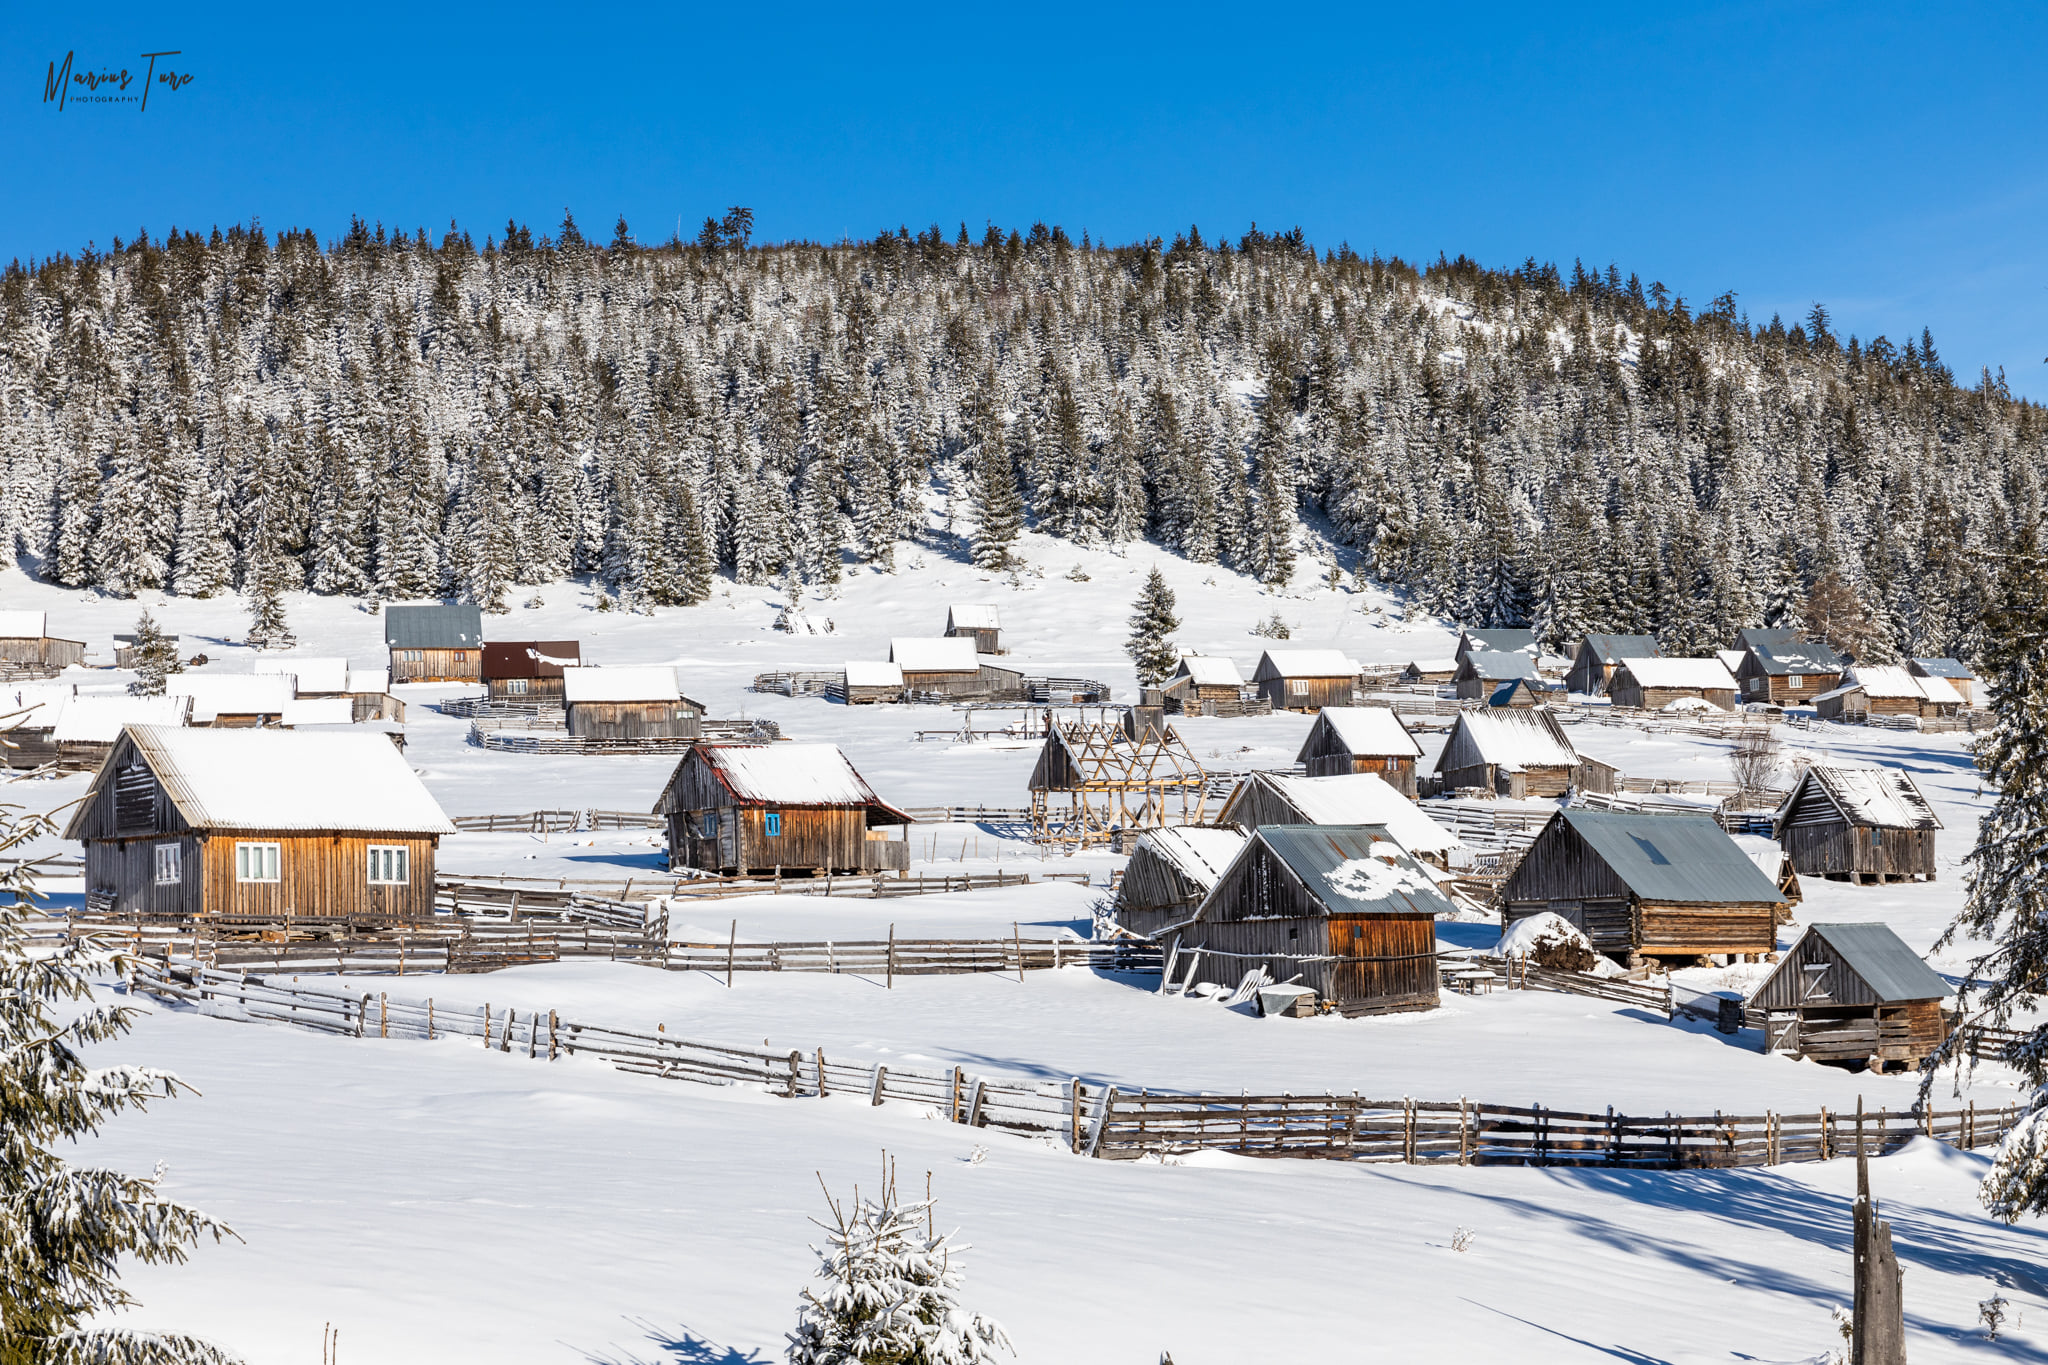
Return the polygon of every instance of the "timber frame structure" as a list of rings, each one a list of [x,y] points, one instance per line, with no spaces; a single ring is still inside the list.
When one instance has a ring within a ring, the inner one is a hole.
[[[1176,825],[1195,825],[1203,822],[1206,775],[1195,755],[1170,725],[1132,737],[1126,724],[1053,723],[1030,777],[1032,839],[1040,843],[1070,843],[1083,847],[1110,842],[1112,835]]]

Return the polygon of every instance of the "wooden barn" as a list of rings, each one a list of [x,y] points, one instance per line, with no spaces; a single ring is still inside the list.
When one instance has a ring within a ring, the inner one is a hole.
[[[1397,713],[1386,707],[1331,707],[1324,708],[1314,721],[1296,760],[1310,777],[1373,772],[1410,799],[1417,795],[1415,765],[1421,754],[1421,748]]]
[[[1748,1001],[1748,1007],[1765,1013],[1765,1050],[1827,1063],[1867,1065],[1871,1071],[1913,1071],[1942,1044],[1947,1032],[1940,1005],[1951,992],[1947,982],[1906,945],[1888,925],[1877,923],[1817,923],[1810,925]]]
[[[888,836],[888,829],[913,824],[912,817],[882,801],[835,745],[783,743],[760,745],[702,743],[691,747],[679,762],[653,809],[666,818],[670,869],[695,869],[717,873],[852,874],[908,870],[908,843]]]
[[[1723,711],[1733,711],[1736,703],[1736,681],[1718,658],[1669,658],[1650,656],[1627,656],[1615,667],[1606,689],[1614,706],[1656,711],[1682,699],[1699,699]]]
[[[1781,705],[1803,706],[1839,685],[1848,664],[1829,646],[1800,639],[1793,631],[1775,628],[1753,628],[1740,631],[1738,643],[1745,653],[1736,675],[1742,702],[1769,701]]]
[[[843,679],[844,700],[848,705],[902,702],[906,687],[904,673],[899,665],[892,662],[849,661],[844,664]]]
[[[482,628],[480,608],[475,605],[441,604],[385,607],[384,625],[391,680],[398,683],[443,682],[476,682],[481,680]]]
[[[1540,706],[1561,705],[1569,702],[1568,687],[1562,682],[1555,682],[1534,676],[1523,676],[1500,684],[1486,699],[1489,706],[1522,709]]]
[[[1265,826],[1257,828],[1194,912],[1192,922],[1163,936],[1173,979],[1235,988],[1247,974],[1263,968],[1274,983],[1294,979],[1315,991],[1319,1005],[1352,1016],[1434,1008],[1439,1003],[1434,920],[1456,913],[1427,871],[1401,850],[1382,826]]]
[[[1568,809],[1560,811],[1544,827],[1500,890],[1504,926],[1543,912],[1555,912],[1582,930],[1596,950],[1634,966],[1643,958],[1661,958],[1685,965],[1695,957],[1719,955],[1748,958],[1775,951],[1778,911],[1785,902],[1777,886],[1710,816]]]
[[[1347,706],[1353,704],[1360,666],[1338,650],[1267,650],[1260,656],[1251,683],[1274,710],[1314,711],[1326,706]]]
[[[1953,658],[1911,659],[1906,667],[1917,678],[1944,680],[1957,693],[1963,707],[1973,709],[1981,704],[1976,696],[1978,678],[1968,666]]]
[[[1058,841],[1086,845],[1116,840],[1123,834],[1154,827],[1201,824],[1207,778],[1199,761],[1171,725],[1138,725],[1135,710],[1121,724],[1052,723],[1028,781],[1033,837],[1041,842]]]
[[[1430,684],[1441,685],[1451,683],[1458,671],[1459,660],[1453,659],[1420,659],[1408,662],[1399,673],[1399,681],[1406,684]]]
[[[1170,713],[1193,715],[1213,715],[1235,709],[1239,705],[1246,684],[1233,660],[1220,656],[1183,655],[1176,670],[1163,686],[1164,702]]]
[[[76,771],[95,771],[102,765],[127,727],[132,726],[181,727],[187,725],[192,707],[191,697],[177,695],[150,697],[111,695],[78,697],[65,704],[51,733],[60,768]]]
[[[1656,658],[1660,651],[1654,636],[1589,633],[1579,643],[1565,681],[1570,691],[1590,695],[1598,695],[1604,692],[1616,668],[1624,658]]]
[[[1461,662],[1470,655],[1476,653],[1525,653],[1532,659],[1537,657],[1539,650],[1533,631],[1527,628],[1467,628],[1462,630],[1454,655]]]
[[[291,674],[229,674],[185,672],[166,678],[165,695],[189,697],[191,704],[187,725],[222,728],[253,728],[279,725],[294,696]]]
[[[1464,847],[1456,834],[1433,819],[1375,773],[1306,777],[1279,773],[1255,773],[1240,780],[1220,809],[1216,822],[1248,832],[1262,825],[1372,825],[1385,828],[1396,843],[1418,860],[1447,870],[1453,852]]]
[[[48,676],[83,662],[85,647],[83,642],[51,637],[48,633],[46,613],[22,610],[0,610],[0,675]]]
[[[1936,833],[1943,826],[1909,773],[1895,769],[1870,769],[1814,766],[1805,771],[1775,815],[1775,833],[1801,876],[1817,876],[1863,883],[1918,879],[1933,882],[1936,878]]]
[[[1489,698],[1505,684],[1520,678],[1538,678],[1536,654],[1517,651],[1473,651],[1462,656],[1453,679],[1459,699],[1483,700]]]
[[[699,736],[704,707],[681,693],[673,666],[642,666],[638,667],[570,667],[563,671],[563,695],[568,733],[574,737],[605,740],[678,739]]]
[[[891,640],[890,660],[900,668],[907,692],[946,698],[969,698],[983,696],[989,689],[982,677],[975,640],[970,637],[900,637]]]
[[[998,655],[1004,652],[1001,646],[999,612],[994,604],[955,604],[949,608],[944,637],[972,639],[977,654]]]
[[[158,918],[283,918],[371,923],[430,919],[434,913],[434,863],[438,840],[454,828],[398,751],[380,734],[188,729],[142,725],[125,729],[69,824],[64,837],[83,841],[88,906],[126,916]]]
[[[0,768],[31,770],[56,763],[59,757],[53,729],[65,708],[76,698],[76,684],[48,682],[0,683]]]
[[[1577,752],[1553,713],[1541,708],[1514,710],[1504,708],[1461,712],[1441,753],[1435,770],[1445,792],[1467,788],[1510,798],[1562,796],[1573,787],[1596,792],[1613,792],[1618,786],[1614,768]]]
[[[1118,884],[1115,906],[1116,922],[1132,933],[1147,936],[1188,919],[1245,843],[1244,832],[1232,827],[1187,826],[1149,831],[1140,837]]]
[[[1855,665],[1845,676],[1841,685],[1815,698],[1813,704],[1819,717],[1851,723],[1867,723],[1873,715],[1927,719],[1954,717],[1963,706],[1963,698],[1946,678],[1915,675],[1902,666]]]
[[[480,678],[492,699],[550,698],[561,699],[564,690],[563,679],[565,669],[582,666],[579,640],[487,642],[481,648]]]

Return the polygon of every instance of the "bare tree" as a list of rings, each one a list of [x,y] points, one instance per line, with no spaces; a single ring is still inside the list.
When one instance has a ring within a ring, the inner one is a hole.
[[[1783,745],[1773,724],[1765,723],[1744,728],[1731,754],[1731,766],[1738,791],[1737,799],[1739,807],[1752,809],[1774,804],[1777,791],[1774,780],[1787,770],[1788,765]]]

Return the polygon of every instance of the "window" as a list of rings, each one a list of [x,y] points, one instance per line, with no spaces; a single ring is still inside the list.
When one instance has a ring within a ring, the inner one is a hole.
[[[766,836],[778,838],[782,831],[782,820],[779,812],[770,811],[765,813],[764,818]]]
[[[236,878],[238,882],[276,882],[280,880],[280,846],[275,843],[249,843],[237,842],[236,847]]]
[[[514,678],[507,681],[507,692],[511,695],[526,695],[529,690],[529,680],[522,678]]]
[[[1308,695],[1309,688],[1307,680],[1297,679],[1290,682],[1291,691],[1293,695],[1299,696]]]
[[[1798,673],[1788,674],[1788,680],[1787,685],[1789,690],[1801,690],[1803,687],[1803,676]]]
[[[716,838],[718,831],[718,813],[714,811],[707,811],[702,814],[700,825],[700,837],[707,838]]]
[[[405,884],[409,882],[409,850],[403,846],[384,846],[372,845],[367,849],[368,867],[368,881],[372,884]]]
[[[455,662],[461,663],[465,663],[469,662],[469,652],[464,650],[453,651],[453,658]]]
[[[182,880],[181,867],[181,849],[179,844],[159,844],[154,847],[154,883],[160,886],[179,884]]]
[[[406,662],[421,662],[423,658],[422,651],[409,649],[401,651],[401,661]]]

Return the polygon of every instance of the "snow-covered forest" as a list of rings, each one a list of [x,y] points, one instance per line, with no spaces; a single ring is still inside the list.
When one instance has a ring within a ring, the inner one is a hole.
[[[1817,578],[1849,584],[1888,646],[1918,655],[1972,654],[1983,556],[2038,516],[2048,417],[1990,376],[1960,388],[1926,335],[1900,343],[1837,336],[1821,307],[1793,324],[1754,325],[1730,294],[1697,307],[1616,268],[1487,270],[1461,259],[1427,267],[1310,246],[1299,233],[1103,246],[1053,228],[888,234],[850,245],[751,245],[751,215],[736,209],[691,240],[641,247],[621,221],[607,246],[565,221],[548,237],[514,225],[480,243],[453,225],[439,242],[361,225],[325,249],[310,231],[179,233],[8,268],[0,295],[0,537],[55,582],[122,593],[292,590],[398,599],[449,594],[501,608],[518,585],[595,572],[627,607],[700,601],[716,573],[830,589],[848,555],[887,566],[899,540],[920,537],[999,569],[1021,524],[1096,545],[1142,540],[1283,584],[1311,537],[1354,548],[1357,572],[1410,591],[1423,608],[1477,624],[1533,618],[1554,643],[1590,630],[1653,631],[1684,653],[1724,643],[1737,625],[1793,621]]]

